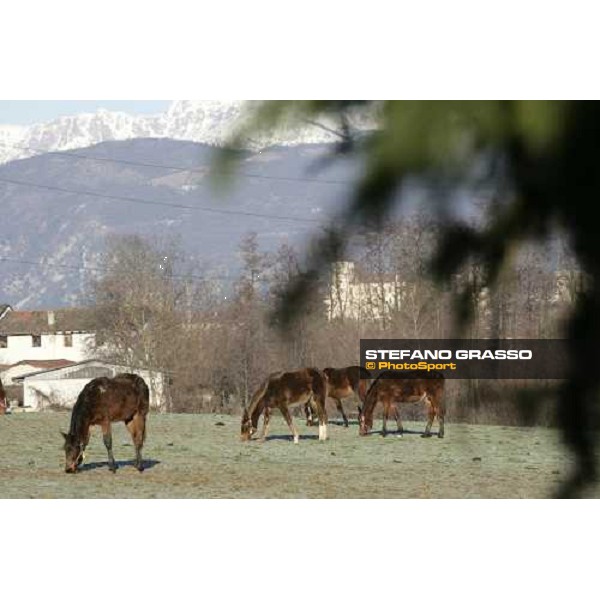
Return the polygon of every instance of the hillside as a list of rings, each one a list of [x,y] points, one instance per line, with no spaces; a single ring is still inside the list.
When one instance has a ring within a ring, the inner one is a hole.
[[[346,200],[350,182],[357,176],[359,165],[346,161],[321,163],[332,147],[327,145],[301,145],[271,148],[247,153],[240,165],[240,175],[231,189],[219,196],[206,181],[214,147],[203,144],[162,139],[137,139],[102,143],[70,154],[50,153],[0,165],[0,256],[10,260],[0,261],[1,301],[25,308],[68,305],[76,302],[89,272],[67,266],[94,268],[108,234],[135,233],[150,237],[176,236],[199,273],[218,273],[221,277],[235,273],[238,266],[237,247],[244,234],[255,231],[264,250],[272,250],[285,241],[301,247]]]

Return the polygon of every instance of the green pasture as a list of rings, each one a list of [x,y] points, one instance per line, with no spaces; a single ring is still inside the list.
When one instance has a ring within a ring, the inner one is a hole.
[[[551,429],[473,425],[447,423],[445,439],[419,437],[425,423],[406,422],[405,426],[409,431],[401,438],[391,435],[385,438],[377,433],[381,421],[376,421],[374,434],[359,438],[356,421],[347,429],[334,422],[329,425],[329,441],[319,443],[317,428],[307,428],[301,419],[296,419],[302,436],[299,445],[293,444],[283,419],[274,415],[268,441],[264,443],[254,441],[243,443],[239,440],[239,417],[217,415],[150,414],[144,456],[148,466],[144,473],[138,473],[131,464],[134,452],[129,435],[121,422],[113,426],[114,454],[121,467],[113,476],[106,467],[106,454],[99,429],[94,429],[83,470],[75,475],[65,474],[61,430],[68,430],[69,412],[17,414],[0,417],[0,438],[2,445],[0,464],[0,497],[6,498],[526,498],[550,496],[570,470],[569,456],[559,442],[557,431]]]

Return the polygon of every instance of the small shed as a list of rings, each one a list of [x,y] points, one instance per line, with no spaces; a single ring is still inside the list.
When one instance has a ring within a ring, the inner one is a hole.
[[[22,374],[12,379],[15,383],[23,382],[23,403],[25,408],[34,411],[41,411],[50,409],[71,408],[74,404],[80,392],[88,382],[97,377],[113,377],[118,374],[128,372],[137,374],[145,380],[150,390],[150,405],[154,410],[164,411],[167,407],[167,389],[165,376],[160,372],[114,364],[98,359],[92,359],[65,366]]]
[[[74,361],[63,359],[57,359],[55,360],[23,360],[11,365],[0,365],[0,377],[5,386],[13,385],[13,379],[17,378],[24,374],[27,374],[68,366],[76,363]]]

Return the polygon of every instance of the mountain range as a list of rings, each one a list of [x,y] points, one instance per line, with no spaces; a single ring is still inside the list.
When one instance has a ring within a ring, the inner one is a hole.
[[[163,138],[221,146],[226,142],[236,125],[242,122],[255,103],[242,101],[186,101],[173,101],[166,112],[153,115],[134,115],[103,110],[93,113],[61,117],[52,121],[28,126],[0,125],[0,164],[46,152],[83,148],[107,141],[127,140],[137,138]],[[323,143],[330,143],[341,140],[338,132],[341,126],[328,117],[317,122],[291,121],[286,125],[247,140],[246,145],[255,149],[277,146]],[[354,130],[367,130],[377,127],[376,112],[357,109],[350,112],[349,123]]]

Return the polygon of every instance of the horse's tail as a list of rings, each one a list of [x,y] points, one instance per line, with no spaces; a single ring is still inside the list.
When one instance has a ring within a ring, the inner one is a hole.
[[[327,386],[328,376],[325,372],[320,370],[316,368],[308,368],[307,370],[311,378],[311,385],[313,394],[323,398],[322,399],[323,403],[324,403],[327,396]]]
[[[138,375],[134,381],[134,386],[140,405],[140,409],[145,413],[149,410],[150,398],[150,393],[149,388],[144,379]]]

